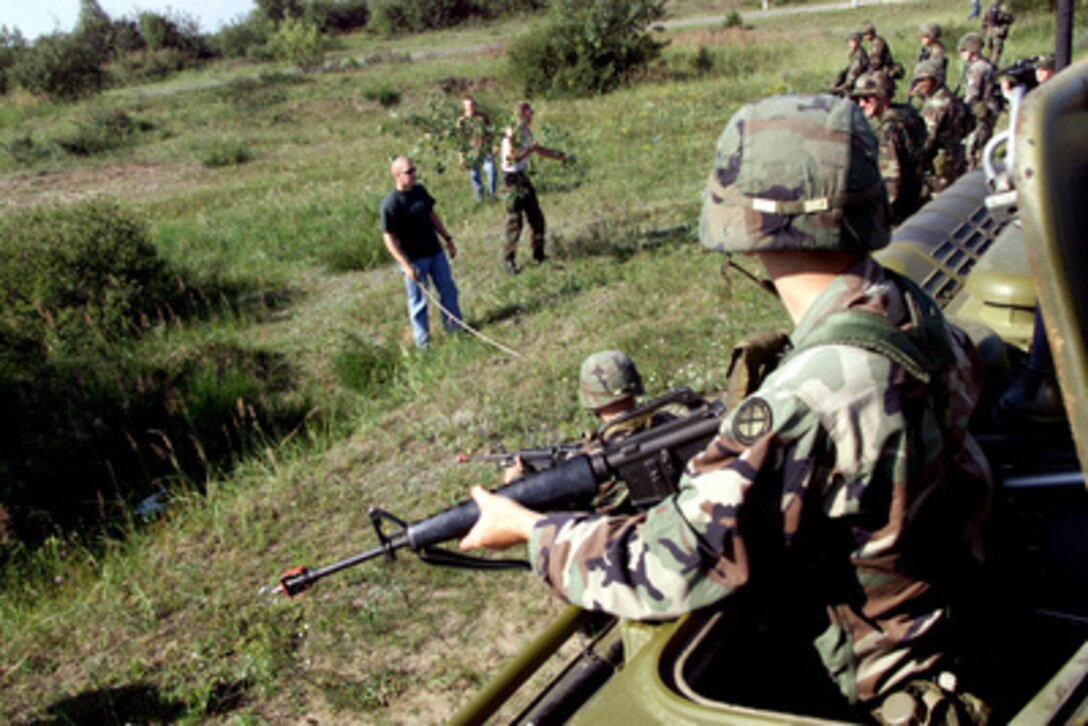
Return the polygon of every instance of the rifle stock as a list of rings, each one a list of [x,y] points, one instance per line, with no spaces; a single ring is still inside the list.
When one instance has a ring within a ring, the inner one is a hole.
[[[684,387],[651,401],[618,419],[618,423],[640,416],[651,415],[669,406],[683,406],[689,413],[613,443],[604,442],[599,449],[570,457],[545,470],[533,473],[496,489],[495,493],[507,496],[532,509],[548,511],[585,507],[597,493],[600,484],[613,479],[625,480],[631,493],[631,501],[638,508],[648,508],[674,492],[686,461],[707,446],[720,425],[725,409],[719,401],[709,402]],[[437,565],[492,569],[528,566],[524,561],[479,558],[436,547],[440,543],[460,538],[469,531],[479,517],[479,506],[470,499],[410,524],[378,508],[370,508],[369,515],[380,542],[379,546],[315,570],[299,567],[289,570],[281,576],[277,590],[290,596],[306,591],[319,579],[382,555],[394,560],[396,550],[406,547],[426,562]],[[382,528],[387,521],[398,528],[388,536]]]

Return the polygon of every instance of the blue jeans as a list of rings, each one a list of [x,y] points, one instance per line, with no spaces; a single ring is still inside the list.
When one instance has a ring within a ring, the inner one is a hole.
[[[980,0],[971,0],[971,11],[969,15],[968,14],[968,19],[972,19],[978,17],[980,13]]]
[[[469,172],[475,200],[480,202],[484,196],[485,189],[481,173],[481,168],[486,180],[487,185],[486,190],[488,195],[494,196],[496,191],[496,178],[494,160],[493,155],[489,153],[482,160],[480,164],[470,167]]]
[[[421,284],[426,287],[428,278],[433,282],[441,304],[453,317],[442,311],[442,321],[446,332],[455,332],[458,328],[458,322],[462,317],[458,301],[458,292],[453,279],[448,259],[443,251],[432,256],[413,260],[411,263]],[[429,328],[427,300],[421,287],[404,276],[404,282],[407,295],[409,316],[415,344],[420,347],[427,347],[429,340]]]

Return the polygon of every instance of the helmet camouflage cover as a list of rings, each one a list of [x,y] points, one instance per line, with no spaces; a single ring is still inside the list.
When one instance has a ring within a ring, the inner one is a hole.
[[[860,32],[864,35],[875,34],[876,30],[874,24],[871,22],[867,22],[862,25]]]
[[[931,58],[920,62],[916,65],[912,77],[912,82],[927,79],[940,80],[944,72],[944,68],[940,60]]]
[[[881,71],[869,71],[859,76],[853,89],[849,95],[853,98],[857,98],[871,96],[877,96],[886,99],[888,98],[888,83],[886,75]]]
[[[921,36],[930,38],[937,41],[941,35],[941,29],[938,23],[931,22],[927,22],[920,25],[919,32]]]
[[[595,353],[587,357],[582,364],[579,379],[579,401],[584,408],[594,411],[624,399],[643,394],[643,386],[641,377],[630,357],[620,351],[608,350]]]
[[[982,38],[980,34],[976,32],[971,32],[963,35],[958,44],[958,51],[966,51],[974,53],[978,53],[982,51],[983,43]]]
[[[719,139],[704,196],[700,227],[700,240],[705,247],[729,253],[792,250],[835,250],[861,252],[883,248],[889,241],[889,208],[878,164],[878,146],[869,123],[860,108],[850,100],[827,95],[773,96],[741,108],[730,120]]]

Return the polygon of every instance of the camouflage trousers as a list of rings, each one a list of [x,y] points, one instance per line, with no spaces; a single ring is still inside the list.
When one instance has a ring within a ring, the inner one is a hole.
[[[986,41],[987,55],[994,66],[998,67],[1003,50],[1005,39],[1003,35],[994,34],[988,36]]]
[[[925,193],[921,196],[926,197],[935,195],[947,188],[966,171],[967,164],[961,146],[956,151],[944,148],[938,151],[934,158],[930,169],[925,173]]]
[[[526,172],[504,173],[504,190],[506,198],[506,218],[504,258],[512,263],[515,259],[518,241],[526,218],[532,231],[532,250],[534,259],[541,261],[544,257],[545,229],[545,220],[539,204],[535,190]]]
[[[978,117],[975,129],[969,135],[965,141],[967,160],[967,170],[973,170],[981,164],[983,152],[986,145],[992,137],[993,133],[994,119],[988,115],[983,117]]]

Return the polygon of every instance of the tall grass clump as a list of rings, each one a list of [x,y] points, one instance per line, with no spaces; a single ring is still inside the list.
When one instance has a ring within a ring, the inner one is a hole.
[[[222,342],[181,336],[185,320],[217,312],[207,310],[209,298],[184,271],[167,266],[150,240],[145,221],[110,201],[97,200],[66,207],[42,206],[0,217],[0,417],[20,424],[0,441],[0,504],[18,540],[33,543],[60,529],[123,525],[131,504],[179,479],[198,482],[228,466],[252,444],[298,425],[308,405],[293,391],[292,374],[283,357]]]

